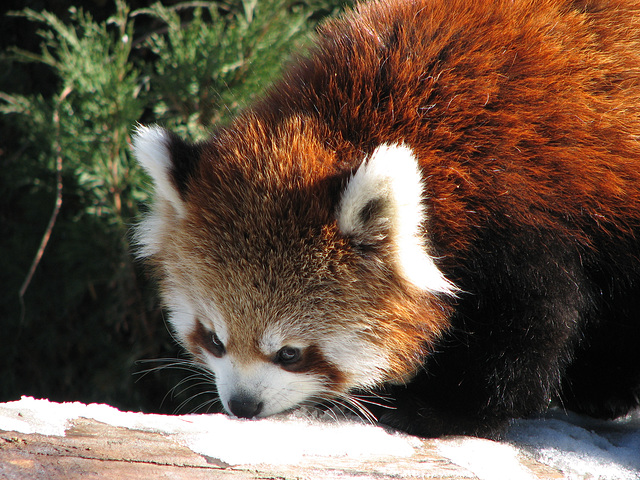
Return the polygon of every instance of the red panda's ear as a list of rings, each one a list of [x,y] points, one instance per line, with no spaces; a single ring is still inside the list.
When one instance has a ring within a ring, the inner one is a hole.
[[[132,139],[133,151],[136,158],[141,165],[151,177],[155,185],[156,198],[168,201],[179,216],[183,216],[185,211],[184,200],[188,179],[192,173],[199,159],[199,146],[188,144],[174,134],[158,126],[149,127],[138,126]]]
[[[398,270],[405,279],[418,288],[434,292],[451,293],[456,289],[441,273],[428,252],[423,226],[426,218],[426,214],[423,201],[424,187],[422,176],[417,160],[412,150],[404,145],[392,145],[382,144],[367,158],[352,176],[342,194],[337,213],[338,227],[343,234],[349,237],[355,245],[375,247],[377,244],[390,251],[396,258]]]

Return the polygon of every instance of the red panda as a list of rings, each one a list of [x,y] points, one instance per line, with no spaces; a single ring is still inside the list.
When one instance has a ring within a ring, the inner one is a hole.
[[[134,154],[156,184],[152,208],[136,229],[139,256],[153,266],[173,330],[195,360],[213,373],[223,409],[239,418],[261,418],[306,405],[345,403],[359,409],[354,394],[375,392],[385,396],[390,408],[370,408],[380,423],[421,436],[458,434],[498,437],[512,419],[538,414],[555,402],[565,408],[608,419],[624,414],[640,402],[640,4],[631,0],[380,0],[362,4],[320,29],[314,47],[291,63],[279,80],[230,124],[216,128],[208,141],[190,145],[161,127],[139,127],[133,138]]]

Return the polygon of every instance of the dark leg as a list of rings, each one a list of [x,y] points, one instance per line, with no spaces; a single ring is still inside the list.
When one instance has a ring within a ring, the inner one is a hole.
[[[381,413],[380,422],[420,436],[439,436],[449,434],[465,434],[490,437],[498,437],[510,420],[544,411],[553,397],[559,394],[562,378],[578,340],[581,326],[591,314],[590,284],[584,277],[579,256],[558,242],[537,241],[526,242],[526,248],[490,252],[471,271],[479,273],[462,287],[468,293],[461,296],[451,332],[441,343],[437,352],[428,359],[425,371],[406,387],[391,387],[390,392],[396,399],[396,410]],[[514,245],[515,239],[497,245]]]
[[[598,321],[590,325],[583,342],[577,351],[575,360],[568,369],[563,386],[562,403],[565,408],[600,418],[610,419],[622,416],[640,404],[640,293],[637,279],[611,285],[611,276],[608,276],[609,281],[603,284],[601,299],[603,306]]]

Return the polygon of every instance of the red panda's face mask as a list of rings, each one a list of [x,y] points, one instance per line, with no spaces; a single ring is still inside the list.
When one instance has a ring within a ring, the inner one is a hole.
[[[156,268],[163,298],[175,333],[194,358],[213,373],[222,404],[227,411],[239,417],[265,417],[306,404],[328,401],[350,403],[353,390],[369,390],[385,383],[403,381],[418,368],[436,337],[447,328],[442,300],[456,289],[445,279],[430,256],[424,229],[423,182],[414,152],[404,145],[382,145],[358,160],[343,162],[316,142],[300,120],[281,127],[287,131],[268,137],[259,124],[242,132],[224,131],[208,143],[189,145],[160,128],[139,128],[134,140],[134,153],[156,183],[153,207],[136,231],[140,257],[145,258]]]

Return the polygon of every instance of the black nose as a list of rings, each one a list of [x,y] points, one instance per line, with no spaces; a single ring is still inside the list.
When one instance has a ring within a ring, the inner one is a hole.
[[[239,418],[252,418],[258,415],[262,410],[263,406],[263,402],[259,402],[255,399],[244,397],[237,397],[229,400],[229,412]]]

